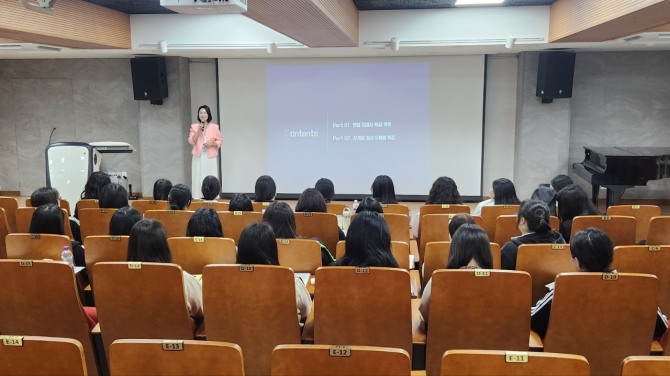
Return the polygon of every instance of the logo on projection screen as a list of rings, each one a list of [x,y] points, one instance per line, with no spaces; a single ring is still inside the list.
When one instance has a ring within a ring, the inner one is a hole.
[[[312,129],[308,130],[309,131],[299,129],[294,131],[289,129],[285,129],[284,132],[285,135],[291,138],[318,138],[320,133],[316,130]]]

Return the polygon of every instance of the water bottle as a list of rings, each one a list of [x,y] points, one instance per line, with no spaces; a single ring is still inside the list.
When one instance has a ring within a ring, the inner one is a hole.
[[[342,225],[340,226],[343,231],[347,231],[350,224],[350,218],[351,212],[349,208],[347,207],[346,206],[343,210],[342,219]]]
[[[69,246],[68,247],[67,245],[63,247],[63,250],[61,254],[61,260],[73,266],[74,266],[73,254]]]
[[[359,205],[359,204],[358,200],[354,200],[353,204],[352,205],[352,210],[355,214],[357,209]]]

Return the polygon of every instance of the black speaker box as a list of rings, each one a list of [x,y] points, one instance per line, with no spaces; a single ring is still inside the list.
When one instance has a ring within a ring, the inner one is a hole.
[[[544,99],[563,98],[572,98],[573,79],[575,62],[575,52],[560,52],[543,52],[539,54],[539,58],[537,82],[536,96]]]
[[[162,104],[162,99],[167,98],[168,94],[167,78],[165,57],[143,57],[131,59],[131,68],[133,84],[134,100],[150,100],[152,104]]]

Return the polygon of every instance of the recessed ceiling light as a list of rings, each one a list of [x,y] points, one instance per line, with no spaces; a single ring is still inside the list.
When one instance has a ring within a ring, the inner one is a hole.
[[[481,5],[495,5],[503,3],[506,0],[457,0],[455,4],[455,6],[462,6]]]

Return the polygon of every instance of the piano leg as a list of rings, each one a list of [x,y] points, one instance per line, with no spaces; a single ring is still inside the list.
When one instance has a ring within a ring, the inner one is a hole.
[[[607,207],[619,204],[621,200],[622,196],[627,188],[634,187],[630,185],[621,185],[619,186],[607,186],[606,203]]]
[[[592,201],[597,208],[598,205],[599,193],[600,185],[596,184],[593,184],[592,187]],[[609,189],[608,192],[609,194]]]

